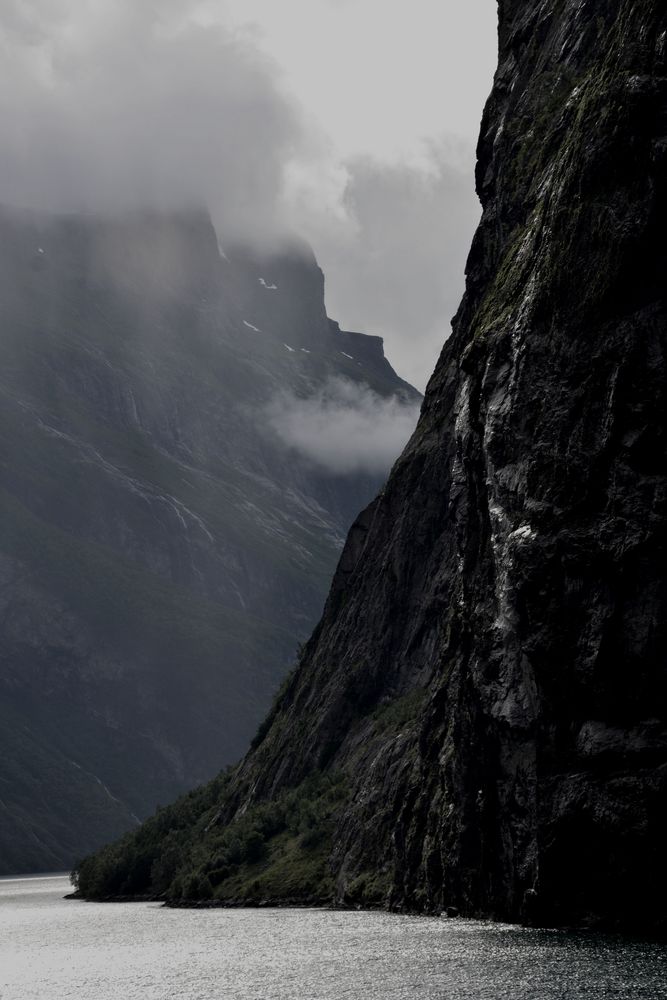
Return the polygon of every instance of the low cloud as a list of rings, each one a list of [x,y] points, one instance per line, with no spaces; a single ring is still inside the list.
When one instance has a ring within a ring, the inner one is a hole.
[[[264,418],[283,444],[328,472],[341,475],[359,473],[386,474],[410,438],[418,419],[419,407],[412,403],[405,403],[395,396],[387,398],[380,396],[364,385],[343,379],[330,379],[320,391],[304,399],[288,393],[277,395],[266,408]]]

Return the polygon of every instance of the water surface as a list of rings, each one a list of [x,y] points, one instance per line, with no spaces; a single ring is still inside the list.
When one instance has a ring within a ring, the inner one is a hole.
[[[533,930],[474,921],[403,917],[384,914],[317,910],[170,910],[155,904],[101,904],[65,901],[62,897],[70,888],[66,877],[0,880],[0,997],[4,1000],[266,1000],[476,1000],[608,1000],[661,1000],[667,997],[667,949],[658,944],[646,944],[597,935]]]

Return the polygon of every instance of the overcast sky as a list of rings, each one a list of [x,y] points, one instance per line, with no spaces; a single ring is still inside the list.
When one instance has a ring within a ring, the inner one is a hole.
[[[326,274],[328,312],[345,327],[383,335],[388,356],[398,371],[422,389],[434,365],[462,290],[465,257],[479,212],[473,189],[474,148],[483,104],[490,89],[496,54],[496,0],[140,0],[2,0],[0,15],[0,201],[50,209],[107,210],[150,202],[165,206],[207,202],[223,240],[245,235],[266,244],[290,229],[310,240]]]

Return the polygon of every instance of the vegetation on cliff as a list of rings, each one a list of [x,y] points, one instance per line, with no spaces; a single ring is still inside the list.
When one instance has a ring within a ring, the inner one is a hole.
[[[338,775],[313,774],[296,789],[285,791],[271,801],[254,805],[225,825],[220,823],[220,809],[232,778],[229,771],[207,785],[188,794],[169,807],[162,808],[134,834],[130,834],[82,862],[72,874],[74,887],[88,898],[160,898],[174,905],[202,902],[224,904],[235,903],[256,904],[268,900],[328,903],[333,898],[333,884],[328,859],[332,844],[333,818],[336,809],[345,796],[345,779]]]

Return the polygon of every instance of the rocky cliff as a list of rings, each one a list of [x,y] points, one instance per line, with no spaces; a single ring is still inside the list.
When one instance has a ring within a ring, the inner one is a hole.
[[[447,906],[508,920],[603,923],[664,928],[667,774],[665,529],[667,513],[665,445],[667,312],[664,232],[667,225],[667,11],[660,0],[559,0],[555,3],[500,1],[499,66],[482,124],[476,180],[484,214],[468,260],[466,294],[428,389],[417,430],[382,492],[351,528],[322,619],[256,745],[237,771],[157,816],[133,838],[84,863],[77,872],[81,893],[98,897],[123,891],[162,893],[172,900],[321,900],[436,912]]]
[[[204,213],[142,214],[113,219],[56,216],[0,211],[0,616],[0,873],[61,868],[135,824],[157,807],[243,755],[301,641],[317,621],[350,522],[381,485],[382,474],[329,470],[296,453],[273,430],[265,407],[283,393],[308,400],[335,379],[416,406],[420,396],[393,373],[378,338],[343,332],[325,314],[323,277],[308,247],[291,244],[263,256],[242,248],[219,248],[215,230]]]

